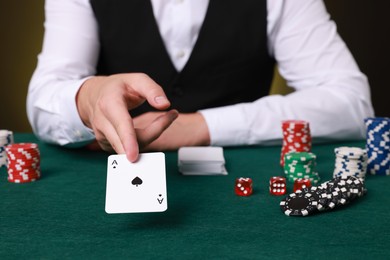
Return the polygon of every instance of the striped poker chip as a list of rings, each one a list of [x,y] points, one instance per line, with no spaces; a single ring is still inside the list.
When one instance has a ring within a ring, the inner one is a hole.
[[[282,145],[280,161],[280,164],[283,168],[284,164],[285,155],[291,152],[311,152],[312,141],[309,124],[308,122],[301,120],[286,120],[282,122],[283,143]]]
[[[290,216],[306,216],[310,214],[315,212],[317,209],[317,205],[318,201],[315,198],[311,193],[304,193],[296,191],[298,192],[290,194],[286,197],[280,203],[280,207],[282,211],[285,215]]]
[[[335,165],[333,175],[333,177],[348,176],[353,176],[363,178],[365,177],[367,171],[368,159],[368,154],[366,150],[359,147],[339,147],[334,150],[336,158],[335,161]]]
[[[293,182],[296,180],[302,178],[309,179],[313,185],[319,184],[320,178],[316,169],[316,155],[310,152],[291,152],[287,154],[286,153],[285,158],[284,171],[286,178],[289,182]]]
[[[13,132],[8,130],[0,130],[0,167],[5,167],[7,164],[7,156],[6,152],[5,147],[13,143],[14,141],[13,136]]]
[[[351,176],[341,176],[325,182],[317,186],[312,186],[309,188],[302,189],[290,194],[280,202],[280,207],[283,213],[289,216],[307,216],[319,212],[332,210],[343,207],[360,197],[364,196],[367,192],[364,183],[364,179]]]
[[[310,194],[310,196],[314,197],[315,201],[317,201],[317,210],[321,211],[326,209],[328,204],[328,199],[327,192],[317,186],[310,186],[312,187],[302,189],[301,192]]]
[[[340,184],[343,180],[345,183],[345,185],[349,191],[349,196],[351,200],[353,200],[364,195],[366,193],[364,185],[364,181],[363,179],[351,176],[347,176],[349,177],[342,176],[341,178],[340,176]]]
[[[390,175],[390,118],[384,117],[376,117],[372,118],[365,118],[366,132],[366,146],[368,159],[367,168],[367,172],[373,175]]]
[[[339,194],[339,199],[337,203],[339,204],[337,205],[344,205],[348,203],[350,198],[349,193],[349,189],[348,191],[347,187],[342,187],[336,186],[335,189]]]
[[[328,202],[327,207],[328,209],[332,209],[336,208],[337,205],[339,205],[339,202],[338,202],[341,196],[341,194],[337,191],[333,189],[329,189],[327,193]]]
[[[337,195],[337,199],[332,202],[336,204],[336,206],[345,205],[357,198],[363,196],[366,192],[363,179],[352,176],[345,176],[337,177],[327,183],[328,191],[332,192],[334,196]]]
[[[341,147],[335,148],[335,153],[336,155],[345,156],[345,158],[356,159],[360,158],[365,155],[367,154],[366,150],[358,147],[349,147],[343,146],[345,147]]]
[[[34,143],[14,143],[16,144],[11,144],[5,147],[6,152],[7,156],[7,161],[8,181],[15,183],[25,183],[32,182],[37,180],[41,177],[40,162],[40,153],[38,145]]]

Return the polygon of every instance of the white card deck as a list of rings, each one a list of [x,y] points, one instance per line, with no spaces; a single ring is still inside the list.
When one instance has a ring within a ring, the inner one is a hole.
[[[181,147],[178,151],[178,163],[179,171],[184,175],[226,175],[228,174],[225,167],[225,161],[222,147]]]
[[[129,162],[125,155],[112,155],[108,157],[106,195],[106,202],[105,209],[107,213],[129,213],[152,212],[161,212],[167,209],[166,175],[165,164],[165,155],[160,152],[155,153],[141,153],[137,162],[133,163]]]

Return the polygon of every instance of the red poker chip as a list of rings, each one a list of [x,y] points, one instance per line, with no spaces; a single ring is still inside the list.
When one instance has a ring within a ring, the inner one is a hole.
[[[15,144],[11,144],[7,146],[6,145],[6,149],[14,150],[21,149],[36,149],[38,148],[38,144],[34,143],[13,143]]]
[[[21,145],[17,143],[15,144],[11,144],[6,146],[5,148],[7,151],[16,152],[20,152],[32,151],[39,152],[39,149],[37,145],[35,146],[24,146],[26,147],[20,146]]]
[[[302,120],[283,120],[282,122],[282,126],[285,127],[291,127],[296,128],[303,127],[307,127],[309,126],[309,122]]]
[[[36,170],[32,171],[32,170],[27,172],[25,171],[17,171],[11,170],[7,173],[14,175],[12,176],[31,176],[40,175],[40,171],[38,170]]]
[[[8,166],[8,169],[14,171],[23,172],[21,171],[28,169],[26,170],[30,170],[35,171],[40,169],[40,165],[32,166],[16,165],[11,165],[13,166]]]
[[[312,140],[310,136],[287,136],[282,139],[289,142],[293,141],[304,142],[310,142]]]
[[[300,133],[294,133],[282,135],[285,137],[283,138],[298,138],[302,137],[303,138],[310,138],[310,133],[306,133],[298,132]]]
[[[16,180],[25,182],[33,180],[36,180],[40,178],[40,175],[30,176],[17,176],[9,175],[8,178],[8,180],[11,180],[16,181]]]
[[[30,161],[39,160],[40,158],[40,156],[38,155],[28,155],[30,156],[19,155],[7,154],[7,156],[8,160],[13,161],[19,160],[24,161]]]
[[[289,136],[282,139],[289,142],[295,141],[302,142],[307,142],[311,141],[311,137],[306,136],[304,137],[299,137]]]
[[[7,177],[9,178],[7,178],[9,182],[16,183],[28,183],[33,182],[39,179],[39,177],[35,178],[27,179],[29,180],[19,179],[14,179]]]
[[[27,162],[32,161],[39,161],[40,159],[40,157],[38,156],[33,157],[29,158],[21,157],[8,156],[7,159],[8,157],[9,161],[23,161]]]
[[[8,178],[10,180],[15,180],[13,181],[17,180],[26,182],[30,180],[35,180],[40,178],[40,175],[28,176],[21,176],[13,175],[9,175]]]
[[[283,139],[286,140],[303,140],[308,139],[306,140],[311,140],[311,138],[310,134],[304,134],[302,135],[289,135],[283,136]]]
[[[12,159],[16,158],[25,159],[31,159],[35,158],[40,157],[40,154],[35,152],[16,153],[9,151],[7,151],[7,153],[8,157]]]
[[[20,168],[9,167],[8,170],[9,173],[26,174],[36,173],[37,172],[41,170],[38,168],[24,168],[20,167]]]
[[[309,122],[302,120],[283,120],[282,123],[283,143],[282,147],[281,152],[280,162],[281,166],[284,166],[284,158],[287,153],[292,152],[311,152],[312,140],[310,130]]]
[[[10,147],[10,145],[6,146],[5,150],[8,152],[15,154],[22,154],[29,153],[38,154],[40,153],[38,149],[36,148],[27,149],[21,148],[16,148]]]
[[[308,149],[311,149],[311,146],[300,145],[299,143],[294,143],[293,145],[289,145],[285,147],[289,147],[282,150],[288,152],[292,152],[291,151],[297,152],[304,151]]]
[[[40,174],[28,175],[24,175],[12,174],[8,174],[8,178],[13,179],[25,180],[26,181],[31,179],[35,179],[40,178],[41,175]]]
[[[33,154],[25,155],[20,155],[8,153],[8,157],[11,159],[20,159],[29,160],[37,158],[40,158],[40,155],[36,154],[38,155]]]
[[[21,159],[9,160],[8,161],[9,164],[22,165],[27,165],[38,164],[40,163],[40,159],[36,158],[38,159],[30,160],[25,160]]]
[[[8,165],[21,166],[26,167],[34,165],[39,165],[40,163],[39,159],[38,161],[29,161],[31,162],[27,161],[8,161]]]
[[[37,144],[33,143],[17,143],[6,146],[6,150],[8,165],[8,181],[15,183],[26,183],[35,181],[39,179],[41,175],[40,166],[40,152]]]
[[[300,129],[284,128],[282,132],[283,132],[283,135],[293,135],[306,134],[310,134],[310,130],[305,128]]]
[[[40,161],[40,157],[28,158],[29,159],[25,158],[21,158],[13,157],[8,156],[7,158],[10,163],[35,163]]]
[[[283,131],[285,132],[283,133],[286,133],[286,135],[303,135],[308,134],[306,135],[310,134],[310,129],[288,129]]]
[[[14,165],[8,165],[8,168],[11,169],[17,170],[30,169],[34,169],[32,170],[38,169],[40,168],[40,164],[26,165],[18,165],[12,164]]]
[[[39,167],[35,168],[28,168],[16,167],[18,168],[14,167],[10,167],[9,169],[8,167],[8,172],[11,173],[23,174],[23,173],[27,174],[31,174],[31,173],[33,174],[38,171],[40,171],[40,168]]]

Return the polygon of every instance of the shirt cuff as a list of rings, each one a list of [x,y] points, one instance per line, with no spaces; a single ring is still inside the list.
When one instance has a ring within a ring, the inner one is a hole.
[[[79,80],[73,82],[67,86],[66,91],[65,90],[60,93],[64,101],[69,101],[67,102],[60,102],[59,107],[60,111],[63,111],[62,115],[64,116],[62,122],[67,125],[64,129],[68,129],[67,133],[68,137],[68,140],[61,144],[70,147],[81,147],[95,139],[94,135],[93,130],[84,125],[79,115],[77,108],[76,100],[76,96],[80,87],[89,77]],[[71,140],[71,142],[68,141]]]
[[[246,126],[245,119],[240,112],[239,113],[240,109],[239,105],[230,106],[217,108],[205,109],[197,112],[201,113],[205,120],[209,130],[210,140],[210,145],[215,146],[230,146],[241,145],[247,143],[249,138],[249,131]]]

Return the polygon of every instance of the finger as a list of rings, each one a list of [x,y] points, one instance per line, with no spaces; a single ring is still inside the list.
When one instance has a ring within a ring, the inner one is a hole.
[[[107,122],[101,127],[105,129],[104,134],[107,139],[113,147],[115,151],[119,154],[126,154],[127,159],[132,162],[135,162],[138,158],[139,150],[135,130],[134,131],[132,120],[128,112],[126,105],[122,102],[114,102],[112,106],[107,104],[101,105],[102,113],[106,118]]]
[[[157,109],[161,110],[166,109],[171,105],[163,90],[158,84],[145,74],[140,73],[134,74],[134,73],[125,77],[124,78],[125,82],[131,94],[134,94],[134,92],[138,95],[146,99],[150,105]]]
[[[141,147],[146,146],[158,138],[172,123],[178,116],[179,114],[177,110],[171,110],[166,113],[158,117],[154,120],[152,122],[149,126],[143,129],[136,129],[138,140],[140,144]]]
[[[98,119],[94,121],[95,123],[95,128],[94,130],[96,139],[99,145],[104,151],[111,152],[115,151],[115,152],[119,154],[123,154],[126,152],[125,151],[122,144],[120,139],[115,129],[107,119],[101,114]]]

